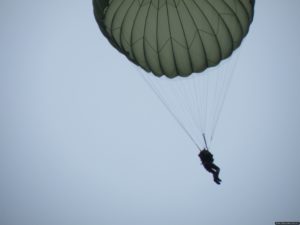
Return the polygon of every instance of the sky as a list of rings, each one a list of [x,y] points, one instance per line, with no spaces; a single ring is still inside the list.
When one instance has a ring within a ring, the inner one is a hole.
[[[250,32],[243,43],[243,47],[218,125],[214,145],[215,162],[221,167],[222,184],[218,186],[212,180],[212,176],[203,169],[197,156],[197,149],[145,83],[133,65],[110,45],[100,32],[94,18],[91,1],[71,1],[1,0],[0,5],[0,196],[0,225],[7,225],[154,225],[183,225],[219,225],[223,224],[262,225],[273,224],[277,221],[300,221],[300,178],[299,174],[300,144],[300,57],[300,25],[300,0],[266,0],[256,1],[255,16]]]

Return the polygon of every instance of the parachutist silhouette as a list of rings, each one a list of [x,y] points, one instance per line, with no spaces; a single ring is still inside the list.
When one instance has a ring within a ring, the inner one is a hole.
[[[202,163],[205,169],[209,172],[213,174],[213,176],[215,183],[219,184],[221,183],[221,179],[219,177],[220,168],[213,163],[214,159],[213,158],[212,152],[211,154],[207,149],[204,148],[203,150],[200,150],[199,156]]]

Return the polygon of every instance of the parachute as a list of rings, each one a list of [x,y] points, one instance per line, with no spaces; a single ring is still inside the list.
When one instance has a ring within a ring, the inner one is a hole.
[[[237,53],[232,54],[241,44],[248,32],[253,19],[255,0],[93,0],[94,12],[95,17],[101,31],[114,48],[127,57],[127,59],[139,67],[141,75],[191,139],[199,148],[205,144],[202,136],[209,136],[208,143],[212,143],[216,127],[236,63]]]

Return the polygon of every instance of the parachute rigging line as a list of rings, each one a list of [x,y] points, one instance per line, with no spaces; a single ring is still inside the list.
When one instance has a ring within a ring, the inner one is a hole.
[[[159,99],[163,105],[164,105],[167,110],[173,117],[177,122],[179,125],[188,136],[190,139],[195,145],[198,149],[202,149],[200,147],[191,134],[183,124],[181,121],[171,109],[166,102],[166,100],[164,98],[158,91],[143,74],[140,73],[142,73],[139,68],[135,67],[137,70],[142,76],[141,76],[143,79],[155,94]]]
[[[202,134],[205,144],[207,151],[208,149],[208,148],[206,140],[205,133]]]

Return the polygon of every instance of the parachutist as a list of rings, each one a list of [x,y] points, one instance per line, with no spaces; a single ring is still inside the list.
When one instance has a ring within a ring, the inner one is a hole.
[[[213,174],[213,176],[215,183],[219,184],[221,183],[221,179],[219,177],[220,168],[212,162],[214,162],[213,154],[209,152],[205,147],[203,150],[200,150],[199,157],[202,163],[202,164],[207,171]]]

